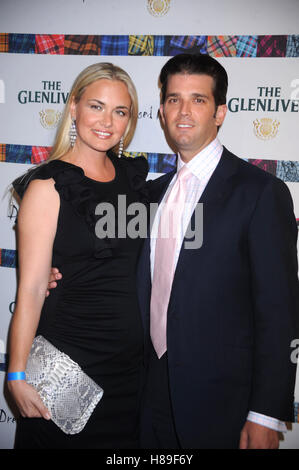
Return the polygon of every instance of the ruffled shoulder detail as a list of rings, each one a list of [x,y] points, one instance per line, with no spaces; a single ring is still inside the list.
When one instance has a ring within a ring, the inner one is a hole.
[[[74,165],[69,164],[61,160],[53,160],[51,161],[32,168],[28,170],[25,174],[13,181],[12,185],[14,189],[20,198],[22,198],[30,182],[36,179],[40,179],[44,180],[52,178],[55,180],[55,186],[58,191],[58,189],[56,186],[58,182],[63,180],[65,184],[72,184],[72,182],[77,182],[83,179],[84,173],[82,169]]]
[[[146,183],[146,179],[149,170],[149,166],[146,158],[142,157],[134,157],[136,158],[122,156],[118,161],[120,165],[125,171],[130,185],[132,189],[138,192],[140,196],[140,202],[147,203],[149,202],[149,194],[148,187]]]

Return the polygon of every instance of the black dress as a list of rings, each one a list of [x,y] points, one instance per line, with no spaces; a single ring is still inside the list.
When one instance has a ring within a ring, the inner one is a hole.
[[[21,196],[27,184],[33,179],[44,179],[53,178],[60,197],[60,207],[57,230],[54,242],[52,265],[58,267],[63,276],[56,289],[52,290],[43,307],[37,334],[41,334],[59,349],[76,361],[89,376],[103,388],[104,394],[84,429],[77,435],[66,435],[51,421],[34,418],[20,419],[17,426],[15,448],[138,448],[138,417],[140,400],[143,333],[136,291],[136,263],[143,238],[117,237],[119,227],[123,231],[124,221],[119,218],[119,203],[128,205],[135,202],[145,202],[146,195],[145,180],[148,168],[145,158],[119,158],[109,153],[116,172],[115,179],[110,182],[98,182],[86,177],[82,169],[72,164],[56,159],[36,169],[21,181],[17,180],[13,186]],[[111,209],[115,209],[116,238],[99,239],[95,233],[95,226],[99,216],[95,215],[96,205],[106,202]]]

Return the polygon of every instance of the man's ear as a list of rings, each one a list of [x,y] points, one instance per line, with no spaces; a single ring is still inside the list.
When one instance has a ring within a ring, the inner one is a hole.
[[[164,106],[162,103],[160,106],[160,116],[163,126],[165,125],[164,110]]]
[[[215,123],[217,126],[221,126],[225,118],[227,111],[227,105],[223,104],[225,105],[218,105],[217,110],[215,116]]]

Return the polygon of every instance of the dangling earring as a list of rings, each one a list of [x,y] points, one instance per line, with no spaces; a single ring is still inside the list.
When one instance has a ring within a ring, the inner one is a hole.
[[[72,119],[71,128],[70,126],[69,134],[71,147],[73,147],[75,144],[77,136],[76,123],[75,119]]]
[[[124,141],[123,137],[120,139],[119,146],[118,158],[121,158],[122,156]]]

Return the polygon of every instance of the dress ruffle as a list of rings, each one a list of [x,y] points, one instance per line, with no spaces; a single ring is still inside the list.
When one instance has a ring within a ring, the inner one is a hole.
[[[97,202],[110,202],[108,192],[106,200],[98,201],[98,195],[91,185],[85,185],[86,178],[83,169],[70,163],[59,160],[53,160],[48,163],[43,164],[30,170],[24,175],[13,182],[13,186],[18,195],[22,198],[30,182],[35,179],[46,179],[53,178],[55,182],[55,188],[63,199],[71,203],[76,212],[79,216],[84,218],[91,232],[94,236],[94,256],[97,258],[104,258],[111,257],[117,248],[118,242],[118,238],[106,238],[102,239],[97,237],[95,231],[95,227],[97,220],[95,209]],[[117,171],[117,165],[125,171],[130,187],[139,194],[139,201],[145,204],[149,203],[149,195],[145,179],[148,172],[148,165],[146,159],[142,157],[131,158],[123,157],[119,159],[113,154],[108,153]]]

